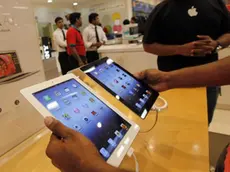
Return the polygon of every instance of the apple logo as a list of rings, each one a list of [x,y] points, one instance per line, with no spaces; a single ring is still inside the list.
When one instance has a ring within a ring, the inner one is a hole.
[[[188,13],[190,17],[194,17],[198,15],[197,9],[193,6],[188,10]]]

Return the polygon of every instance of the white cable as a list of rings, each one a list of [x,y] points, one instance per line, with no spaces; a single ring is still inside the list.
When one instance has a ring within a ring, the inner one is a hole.
[[[133,152],[133,155],[132,155],[135,161],[136,171],[137,172],[139,172],[139,164],[136,156]]]
[[[134,153],[134,149],[131,147],[127,153],[128,157],[131,157],[129,158],[133,157],[135,161],[135,166],[136,172],[139,172],[139,165],[136,155]]]
[[[168,107],[168,103],[164,98],[160,97],[157,99],[161,99],[164,103],[164,105],[159,107],[160,106],[156,106],[155,103],[152,108],[152,110],[156,111],[157,110],[159,112],[167,108]]]

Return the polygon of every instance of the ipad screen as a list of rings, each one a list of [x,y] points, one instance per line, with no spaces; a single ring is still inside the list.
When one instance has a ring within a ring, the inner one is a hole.
[[[159,94],[155,91],[153,90],[147,85],[142,82],[139,81],[135,78],[131,74],[109,59],[105,58],[91,66],[89,66],[89,72],[87,72],[87,66],[83,67],[83,71],[85,71],[89,76],[95,80],[118,99],[135,112],[143,118],[145,118],[147,114],[148,113],[144,113],[146,109],[148,111],[149,111],[153,105]]]
[[[81,133],[90,139],[96,146],[102,157],[106,160],[108,159],[129,130],[131,125],[105,104],[84,87],[78,82],[74,79],[70,80],[47,89],[33,94],[39,102],[60,121],[65,125]]]

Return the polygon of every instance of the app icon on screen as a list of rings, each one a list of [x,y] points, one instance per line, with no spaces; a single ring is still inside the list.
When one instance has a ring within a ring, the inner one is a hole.
[[[121,127],[122,129],[127,130],[128,130],[128,127],[124,124],[122,122]]]
[[[118,69],[115,70],[118,72],[120,72],[120,70]]]
[[[129,91],[129,95],[130,94],[134,96],[136,94],[132,91]]]
[[[116,142],[112,139],[110,138],[108,141],[108,142],[112,147],[116,147],[117,146]]]
[[[119,81],[115,79],[114,81],[117,85],[119,82]]]
[[[64,89],[66,93],[70,92],[70,89],[68,88],[66,88]]]
[[[77,125],[74,125],[73,128],[74,130],[79,131],[81,130],[81,126]]]
[[[91,122],[89,121],[91,120],[87,117],[84,117],[83,120],[87,123]]]
[[[121,139],[123,137],[121,133],[119,131],[115,131],[115,135],[119,138]]]
[[[74,99],[78,99],[78,98],[77,94],[73,94],[72,97]]]
[[[137,92],[139,92],[139,89],[135,88],[133,89]]]
[[[85,93],[87,92],[83,91],[80,93],[84,96],[87,94]]]
[[[62,115],[63,118],[67,120],[71,119],[71,116],[69,114],[65,113]]]
[[[146,102],[146,101],[140,98],[141,99],[139,99],[141,103],[145,104]]]
[[[137,107],[140,109],[142,109],[142,106],[138,103],[135,104],[136,106]]]
[[[69,100],[65,99],[63,99],[63,101],[66,105],[70,105],[71,103]]]
[[[123,78],[121,77],[117,77],[121,80],[123,80]]]
[[[126,86],[122,85],[122,88],[126,89]]]
[[[73,89],[74,88],[77,88],[77,85],[76,84],[72,84]]]
[[[91,98],[88,100],[92,103],[94,103],[96,101],[92,98]]]
[[[103,157],[108,158],[110,157],[110,155],[108,151],[104,148],[101,148],[100,150],[100,154],[101,153]]]
[[[104,66],[106,67],[104,68],[108,70],[110,68],[108,66]]]
[[[146,93],[149,95],[151,95],[151,92],[147,90]]]
[[[140,88],[141,87],[140,84],[136,84],[138,85],[136,86]]]
[[[98,75],[98,72],[94,72],[95,75]]]
[[[104,108],[105,107],[100,107],[100,110],[103,110]]]
[[[75,108],[74,111],[76,113],[80,113],[80,110],[77,108]]]
[[[94,116],[98,115],[97,114],[97,112],[93,111],[90,113]]]
[[[47,102],[52,100],[50,96],[46,95],[42,98],[46,101],[47,101]]]
[[[143,97],[146,99],[150,98],[145,94],[143,94]]]
[[[57,91],[54,92],[56,96],[61,96],[61,93]]]
[[[126,85],[130,86],[130,83],[128,82],[126,82]]]
[[[122,76],[127,77],[127,75],[123,73]]]
[[[59,104],[55,101],[56,102],[52,102],[47,105],[47,109],[50,110],[59,110],[60,108]]]
[[[89,105],[87,104],[83,104],[82,107],[87,108],[89,108]]]

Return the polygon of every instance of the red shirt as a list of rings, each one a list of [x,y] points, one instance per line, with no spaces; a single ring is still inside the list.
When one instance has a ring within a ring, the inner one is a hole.
[[[67,32],[67,38],[66,36],[67,42],[67,51],[69,55],[72,55],[70,48],[71,47],[75,47],[77,51],[80,56],[86,56],[86,47],[85,49],[83,38],[80,31],[79,31],[75,28],[74,27],[70,27]]]

